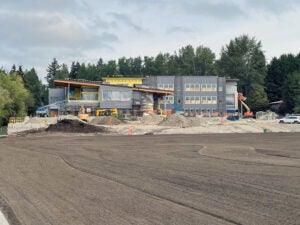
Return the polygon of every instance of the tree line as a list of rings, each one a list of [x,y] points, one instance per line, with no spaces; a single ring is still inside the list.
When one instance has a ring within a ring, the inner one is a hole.
[[[283,54],[279,58],[274,57],[268,65],[266,59],[261,42],[247,35],[242,35],[233,39],[226,45],[222,47],[219,60],[216,56],[208,47],[200,46],[195,48],[190,45],[180,48],[177,52],[171,53],[160,53],[153,57],[148,56],[129,58],[123,57],[116,60],[110,60],[105,62],[101,57],[96,64],[88,63],[72,62],[69,69],[65,63],[59,64],[56,58],[48,65],[46,79],[48,85],[43,85],[36,74],[34,68],[29,71],[23,72],[21,65],[17,70],[14,65],[9,73],[1,72],[2,77],[9,76],[12,82],[22,84],[33,100],[26,100],[24,104],[27,107],[27,112],[34,113],[36,106],[47,105],[47,88],[54,88],[54,79],[66,79],[64,78],[101,81],[102,77],[111,76],[133,76],[137,77],[167,75],[184,76],[196,76],[215,75],[228,77],[238,79],[238,91],[243,93],[247,98],[247,103],[253,111],[264,110],[269,102],[284,100],[279,112],[282,114],[289,113],[300,113],[300,52],[298,55],[288,54]],[[12,110],[1,101],[0,104],[0,119],[5,115],[22,114],[26,111],[21,107]],[[5,86],[1,85],[2,81],[0,80],[0,88],[4,91]],[[4,107],[7,113],[2,113]]]

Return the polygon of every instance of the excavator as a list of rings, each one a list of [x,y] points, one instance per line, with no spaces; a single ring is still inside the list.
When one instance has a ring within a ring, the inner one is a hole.
[[[243,93],[238,93],[238,100],[241,102],[242,106],[240,107],[244,106],[247,111],[243,114],[244,118],[253,118],[254,116],[253,112],[250,111],[250,109],[246,103],[244,101],[248,98],[244,96],[243,97]]]
[[[118,109],[116,108],[112,108],[108,109],[97,109],[96,112],[96,116],[103,116],[101,115],[107,116],[114,115],[114,116],[118,115]]]

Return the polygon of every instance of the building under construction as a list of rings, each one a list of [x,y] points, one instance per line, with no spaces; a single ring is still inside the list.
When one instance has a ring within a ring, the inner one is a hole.
[[[144,113],[152,113],[161,112],[168,114],[179,111],[195,115],[198,114],[214,114],[223,115],[229,110],[234,110],[238,108],[237,91],[237,80],[214,76],[158,76],[154,77],[146,77],[142,78],[134,77],[111,77],[103,78],[104,82],[97,82],[82,80],[55,80],[54,83],[57,88],[49,88],[49,105],[42,108],[47,111],[49,116],[55,116],[63,114],[70,114],[77,115],[81,107],[84,107],[89,114],[94,115],[97,109],[110,109],[114,108],[118,109],[119,114],[136,116],[140,116]]]
[[[113,85],[102,82],[96,82],[81,80],[55,80],[54,83],[58,88],[49,88],[49,105],[41,108],[47,112],[47,115],[52,117],[59,115],[70,114],[77,115],[83,106],[88,114],[95,115],[96,111],[100,109],[118,109],[119,114],[127,115],[140,116],[144,113],[152,113],[159,110],[159,102],[167,96],[173,94],[173,91],[150,88],[142,85],[134,87],[123,84],[117,84]]]

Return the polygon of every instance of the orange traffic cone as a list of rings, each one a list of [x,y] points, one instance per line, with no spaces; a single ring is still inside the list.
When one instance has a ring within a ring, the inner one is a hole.
[[[128,131],[128,135],[132,135],[132,131],[133,131],[131,126],[130,128],[129,126]]]

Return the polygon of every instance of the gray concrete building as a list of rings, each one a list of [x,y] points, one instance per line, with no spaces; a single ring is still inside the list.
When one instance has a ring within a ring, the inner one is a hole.
[[[149,112],[164,111],[170,115],[170,112],[183,111],[192,115],[200,114],[209,115],[215,114],[222,115],[229,111],[234,111],[238,108],[237,91],[237,79],[228,79],[224,77],[212,76],[155,76],[143,78],[143,84],[132,87],[124,85],[113,85],[105,83],[99,83],[84,81],[84,82],[68,80],[55,80],[55,85],[62,88],[49,90],[49,96],[50,108],[57,110],[53,114],[59,114],[70,113],[75,114],[79,111],[81,106],[87,107],[92,114],[98,109],[107,109],[116,108],[121,112],[126,112],[130,111],[133,115],[140,115],[144,112]],[[58,108],[54,103],[56,102],[64,102]]]
[[[175,94],[165,97],[165,101],[161,102],[161,108],[172,109],[176,107],[182,108],[185,112],[197,114],[210,114],[214,113],[225,114],[227,110],[232,110],[237,109],[237,80],[231,79],[226,79],[225,77],[211,76],[158,76],[154,77],[149,77],[143,80],[143,84],[151,87],[165,89],[174,91]]]

